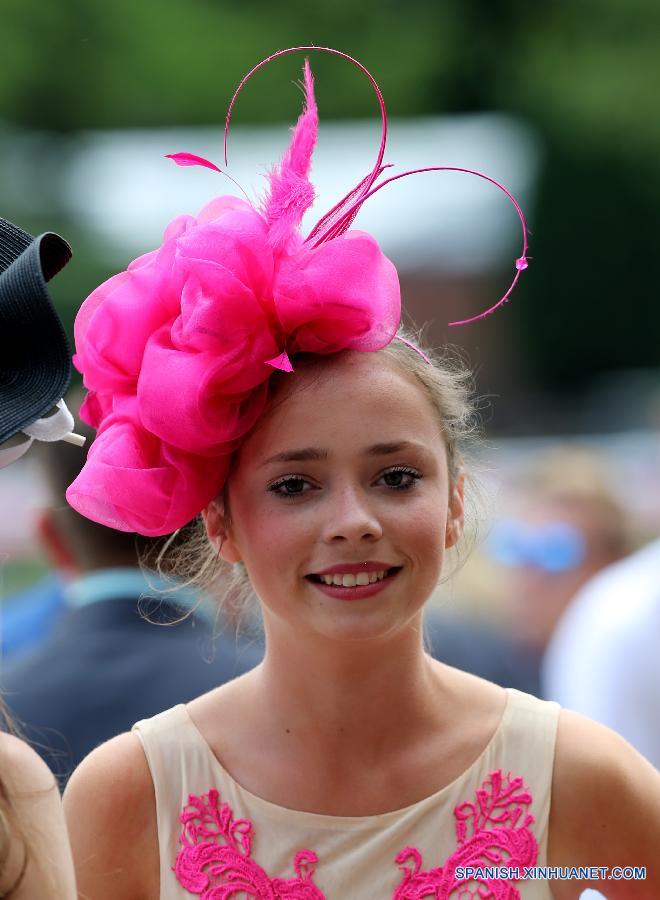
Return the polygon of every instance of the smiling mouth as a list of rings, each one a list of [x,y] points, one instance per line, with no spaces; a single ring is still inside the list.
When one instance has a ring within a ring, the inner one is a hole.
[[[374,571],[354,574],[338,574],[322,576],[314,574],[305,576],[307,580],[317,583],[335,587],[344,587],[346,588],[364,586],[384,580],[396,574],[402,567],[396,566],[379,572]]]

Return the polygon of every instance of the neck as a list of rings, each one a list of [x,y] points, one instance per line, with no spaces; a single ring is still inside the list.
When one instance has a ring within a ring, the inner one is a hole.
[[[420,614],[416,621],[401,632],[387,638],[342,643],[329,639],[284,641],[274,628],[267,628],[267,649],[263,663],[256,672],[255,711],[274,733],[298,736],[307,750],[318,758],[375,761],[415,735],[425,733],[445,717],[449,692],[442,680],[442,667],[424,653]]]

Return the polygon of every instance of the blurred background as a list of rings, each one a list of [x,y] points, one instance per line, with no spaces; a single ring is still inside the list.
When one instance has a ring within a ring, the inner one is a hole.
[[[406,318],[423,327],[430,345],[455,344],[474,369],[487,440],[475,455],[477,539],[475,552],[437,599],[443,609],[515,632],[538,655],[581,581],[558,583],[557,574],[585,565],[584,578],[660,535],[660,306],[657,285],[660,194],[660,118],[657,113],[660,72],[660,6],[650,0],[527,3],[478,0],[347,2],[231,3],[221,0],[115,0],[107,2],[4,0],[0,97],[0,213],[33,233],[55,229],[72,243],[75,259],[51,285],[51,294],[71,336],[75,311],[96,285],[160,243],[165,225],[179,213],[196,213],[211,197],[239,191],[226,177],[207,169],[178,168],[164,155],[187,150],[222,165],[224,113],[235,88],[248,69],[279,48],[311,43],[339,48],[362,61],[377,79],[387,103],[389,131],[385,160],[398,171],[435,164],[477,168],[503,182],[521,202],[531,228],[530,263],[509,303],[492,315],[465,327],[446,324],[479,313],[496,302],[509,286],[521,248],[519,221],[508,199],[488,182],[458,174],[426,174],[396,182],[367,203],[355,223],[374,234],[400,270]],[[311,53],[321,124],[312,175],[319,197],[305,224],[309,227],[373,167],[380,138],[377,100],[367,80],[356,68],[334,56]],[[263,191],[265,172],[281,155],[301,107],[300,79],[303,53],[276,60],[249,81],[234,109],[227,170],[253,199]],[[38,462],[31,454],[0,474],[0,576],[6,604],[42,577],[51,565],[36,536],[40,508],[49,501]],[[590,530],[608,517],[615,524],[590,560]],[[544,521],[569,527],[562,538],[541,530]],[[525,521],[533,530],[534,547],[518,539]],[[525,566],[534,569],[538,580],[519,577]]]

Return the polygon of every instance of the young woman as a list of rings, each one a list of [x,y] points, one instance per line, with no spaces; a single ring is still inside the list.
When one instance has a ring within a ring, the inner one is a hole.
[[[313,102],[307,69],[307,104],[286,158],[271,176],[271,194],[260,214],[236,199],[215,200],[196,220],[172,223],[161,248],[97,290],[79,313],[78,361],[92,392],[86,414],[100,430],[84,471],[67,495],[77,508],[116,527],[156,534],[171,531],[199,512],[210,554],[249,579],[262,612],[267,650],[260,666],[232,682],[140,723],[92,752],[70,779],[64,799],[81,897],[177,900],[181,898],[421,898],[428,897],[569,898],[602,883],[609,898],[652,898],[660,894],[660,775],[630,745],[603,726],[513,689],[504,689],[435,661],[423,651],[423,608],[442,573],[446,553],[463,531],[465,473],[459,448],[471,422],[465,374],[420,352],[398,328],[398,281],[371,237],[348,229],[356,192],[316,229],[313,247],[293,233],[308,197],[290,214],[305,189]],[[603,867],[603,879],[556,881],[534,866]],[[646,881],[608,880],[606,867],[646,866]]]

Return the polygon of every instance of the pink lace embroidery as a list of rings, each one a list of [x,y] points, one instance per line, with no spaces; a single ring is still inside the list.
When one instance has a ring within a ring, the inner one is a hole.
[[[204,900],[230,900],[242,893],[259,900],[326,900],[313,881],[314,866],[318,859],[316,854],[307,850],[297,852],[294,859],[295,878],[270,878],[251,857],[252,823],[247,819],[234,820],[232,811],[226,802],[220,803],[218,790],[212,789],[201,797],[190,795],[187,806],[179,818],[184,827],[179,840],[183,846],[178,855],[173,869],[180,884],[191,893],[199,895]]]
[[[520,894],[511,881],[488,878],[458,879],[455,874],[457,867],[515,867],[534,866],[537,860],[538,847],[535,837],[529,827],[535,820],[526,809],[532,801],[532,795],[524,788],[522,777],[503,776],[500,769],[492,772],[477,791],[474,803],[466,802],[459,804],[454,811],[459,847],[451,855],[444,866],[423,871],[421,854],[416,848],[407,847],[397,855],[396,860],[405,876],[392,896],[392,900],[420,900],[426,898],[469,900],[476,898],[491,898],[495,900],[519,900]],[[476,883],[480,886],[472,888],[468,885]]]
[[[454,808],[458,846],[443,866],[424,870],[422,856],[418,849],[406,846],[395,859],[404,876],[392,895],[392,900],[422,900],[429,897],[438,900],[476,900],[481,897],[496,900],[520,900],[519,890],[508,880],[485,878],[460,879],[456,877],[456,867],[523,867],[536,865],[539,847],[529,827],[535,820],[527,810],[533,799],[520,777],[503,776],[501,769],[492,772],[476,792],[474,803],[465,801]],[[313,881],[317,855],[309,850],[297,851],[292,864],[297,877],[271,879],[251,857],[253,826],[249,819],[234,820],[229,804],[219,802],[219,792],[214,789],[200,797],[191,794],[180,818],[183,828],[179,841],[182,845],[173,868],[179,883],[190,893],[199,895],[204,900],[230,900],[243,893],[254,900],[325,900],[325,896]]]

